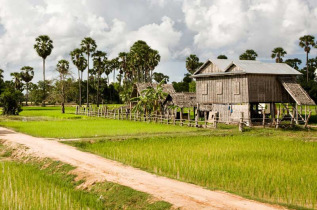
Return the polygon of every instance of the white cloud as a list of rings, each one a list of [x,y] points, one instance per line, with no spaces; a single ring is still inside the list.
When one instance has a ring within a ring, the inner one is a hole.
[[[282,46],[290,53],[294,53],[297,48],[297,41],[299,37],[305,34],[316,34],[317,30],[316,5],[309,5],[306,1],[298,0],[256,0],[252,1],[236,0],[185,0],[182,9],[185,15],[185,20],[187,27],[196,33],[194,37],[194,44],[203,52],[214,50],[231,51],[235,51],[235,55],[239,54],[247,48],[254,48],[262,56],[268,56],[273,47]]]

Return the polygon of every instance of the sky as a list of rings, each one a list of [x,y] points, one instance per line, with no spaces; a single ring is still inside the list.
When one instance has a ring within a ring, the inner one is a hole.
[[[19,71],[22,66],[34,66],[35,74],[34,82],[42,79],[42,60],[36,53],[33,47],[36,37],[43,34],[49,35],[53,41],[54,48],[46,63],[46,77],[51,80],[57,76],[55,68],[58,60],[65,59],[70,60],[69,52],[80,45],[81,40],[85,37],[91,37],[96,40],[99,50],[106,51],[109,58],[116,57],[120,51],[128,51],[131,45],[138,40],[144,40],[154,49],[158,50],[161,56],[161,61],[155,71],[164,73],[170,77],[170,81],[180,81],[186,72],[185,61],[190,54],[196,54],[203,62],[210,58],[215,58],[220,54],[225,54],[230,59],[235,60],[247,49],[254,49],[259,55],[258,60],[272,63],[271,52],[275,47],[283,47],[288,53],[286,58],[305,58],[304,51],[298,45],[298,37],[308,34],[317,36],[317,0],[66,0],[0,0],[0,68],[5,71],[4,75],[6,80],[12,79],[9,73]],[[71,65],[74,78],[77,78],[77,69]],[[313,49],[310,56],[317,57],[317,50]]]

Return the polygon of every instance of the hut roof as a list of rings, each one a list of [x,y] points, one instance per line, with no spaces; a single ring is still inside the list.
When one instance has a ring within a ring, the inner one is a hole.
[[[301,73],[284,63],[266,63],[258,61],[242,60],[234,61],[217,59],[215,60],[209,60],[204,64],[196,71],[192,77],[198,77],[221,76],[228,75],[243,74],[257,74],[290,75],[301,75]],[[213,63],[213,64],[217,65],[221,72],[207,73],[203,74],[199,74],[200,71],[205,68],[205,66],[209,64],[209,63]],[[231,66],[232,67],[235,66],[239,67],[239,71],[230,71]]]
[[[188,92],[183,92],[179,93],[176,93],[172,94],[173,104],[178,106],[181,107],[191,107],[196,106],[197,103],[196,98],[196,93]]]
[[[137,83],[135,84],[137,89],[137,90],[140,95],[142,91],[149,87],[153,87],[154,89],[158,87],[156,86],[159,84],[153,83]],[[176,92],[172,84],[163,84],[163,91],[171,95],[172,94],[176,93]]]

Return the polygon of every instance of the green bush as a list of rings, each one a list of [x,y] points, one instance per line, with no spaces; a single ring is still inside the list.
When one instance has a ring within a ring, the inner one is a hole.
[[[2,114],[5,115],[18,115],[22,110],[20,103],[22,101],[23,95],[21,92],[15,90],[7,89],[1,94],[0,99],[1,103],[3,106],[3,110]]]

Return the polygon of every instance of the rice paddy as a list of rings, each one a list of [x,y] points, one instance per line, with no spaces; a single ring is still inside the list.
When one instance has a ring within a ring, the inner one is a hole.
[[[133,139],[122,141],[98,141],[94,143],[88,142],[72,142],[71,144],[84,150],[146,170],[150,172],[203,186],[213,190],[223,190],[267,202],[278,203],[289,206],[316,208],[317,196],[317,142],[306,142],[299,138],[286,136],[292,133],[286,131],[284,136],[278,135],[264,136],[255,132],[251,132],[243,135],[211,136],[150,138],[142,139]]]
[[[165,202],[159,201],[149,203],[150,196],[144,193],[133,190],[133,189],[109,182],[99,183],[93,186],[89,192],[75,188],[79,183],[74,181],[74,176],[67,174],[73,167],[61,163],[48,160],[41,162],[25,162],[1,161],[0,157],[0,203],[1,209],[170,209],[171,205]]]

